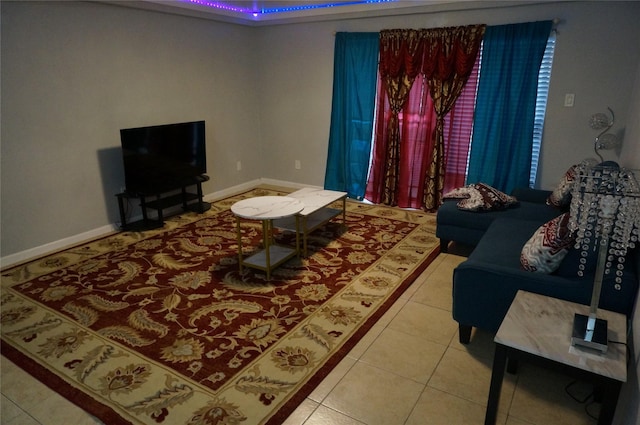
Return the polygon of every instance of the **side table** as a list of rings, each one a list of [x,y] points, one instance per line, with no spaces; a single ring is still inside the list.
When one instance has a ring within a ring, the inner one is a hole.
[[[273,269],[299,253],[298,213],[304,209],[304,204],[296,199],[284,196],[259,196],[238,201],[230,207],[237,220],[237,230],[239,265],[240,273],[243,265],[265,271],[269,281]],[[258,220],[262,221],[263,241],[263,249],[247,258],[243,258],[242,250],[241,219]],[[296,216],[296,244],[295,248],[288,247],[275,244],[273,238],[273,220],[292,216]]]
[[[602,406],[598,421],[599,425],[610,424],[613,419],[622,383],[627,380],[626,335],[626,317],[621,314],[599,309],[598,317],[608,320],[609,340],[618,342],[609,344],[609,348],[605,354],[589,349],[571,345],[574,313],[588,314],[589,307],[583,305],[519,290],[494,339],[496,345],[489,396],[484,425],[495,424],[503,377],[507,358],[515,360],[542,363],[546,366],[564,371],[575,376],[603,386],[603,395]]]

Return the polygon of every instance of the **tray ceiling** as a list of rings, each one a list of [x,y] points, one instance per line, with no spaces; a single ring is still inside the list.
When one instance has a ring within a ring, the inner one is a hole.
[[[191,16],[252,26],[268,25],[363,17],[396,15],[466,9],[490,8],[498,6],[521,5],[527,3],[539,3],[544,1],[531,2],[527,1],[437,0],[342,0],[328,1],[310,0],[224,0],[220,1],[210,0],[139,0],[135,1],[105,0],[102,2],[137,8],[160,11],[168,13]]]

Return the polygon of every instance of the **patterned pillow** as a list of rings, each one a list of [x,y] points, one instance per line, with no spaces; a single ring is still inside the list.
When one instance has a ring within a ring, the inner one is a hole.
[[[517,199],[502,192],[490,186],[483,183],[477,183],[456,189],[444,195],[444,199],[462,199],[456,204],[459,209],[470,211],[484,211],[505,209],[518,203]]]
[[[581,163],[571,166],[566,172],[556,188],[554,190],[549,196],[546,202],[548,205],[560,208],[568,206],[571,200],[571,191],[577,176],[580,171],[596,164],[596,159],[584,159]]]
[[[520,257],[520,261],[524,270],[533,272],[544,273],[551,273],[557,270],[575,240],[568,227],[570,217],[570,213],[564,213],[539,227],[533,235],[523,247]]]

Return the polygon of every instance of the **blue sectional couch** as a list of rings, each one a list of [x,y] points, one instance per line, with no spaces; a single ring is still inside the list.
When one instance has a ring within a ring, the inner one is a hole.
[[[446,201],[437,214],[437,234],[441,239],[441,244],[447,246],[450,240],[476,245],[469,257],[453,271],[453,317],[459,324],[460,343],[469,343],[473,326],[492,333],[497,331],[518,290],[524,290],[588,305],[590,303],[595,265],[581,278],[577,274],[580,253],[573,247],[562,262],[559,269],[550,274],[526,271],[521,267],[520,254],[524,245],[541,225],[561,214],[562,210],[543,204],[549,192],[528,189],[514,194],[522,201],[518,207],[500,211],[484,212],[471,212],[457,210],[455,201]],[[623,284],[620,290],[615,290],[611,279],[605,278],[599,307],[625,314],[629,317],[632,313],[638,290],[638,278],[640,274],[640,249],[635,249],[628,252]]]
[[[441,252],[447,252],[449,244],[453,241],[473,246],[478,244],[493,221],[499,218],[510,218],[536,221],[543,223],[563,213],[565,211],[545,204],[545,202],[551,192],[547,191],[525,188],[514,189],[511,195],[517,197],[519,204],[504,210],[476,212],[457,209],[457,199],[446,199],[437,212],[437,222],[436,235],[440,240],[440,246]]]

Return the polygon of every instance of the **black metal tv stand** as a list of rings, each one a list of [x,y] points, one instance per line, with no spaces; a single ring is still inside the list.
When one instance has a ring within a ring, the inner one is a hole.
[[[199,213],[203,213],[211,208],[210,203],[203,201],[202,183],[208,181],[209,177],[205,175],[201,175],[172,187],[168,186],[156,191],[134,192],[124,192],[116,194],[118,201],[121,224],[121,229],[129,231],[140,231],[158,228],[164,226],[164,221],[163,210],[181,204],[184,210]],[[125,199],[139,199],[142,213],[142,219],[131,223],[127,223],[124,205]],[[155,210],[157,214],[156,218],[150,218],[147,209]],[[192,186],[196,186],[196,193],[190,192],[186,189]],[[181,192],[174,194],[178,189]],[[147,198],[154,198],[148,201]]]

